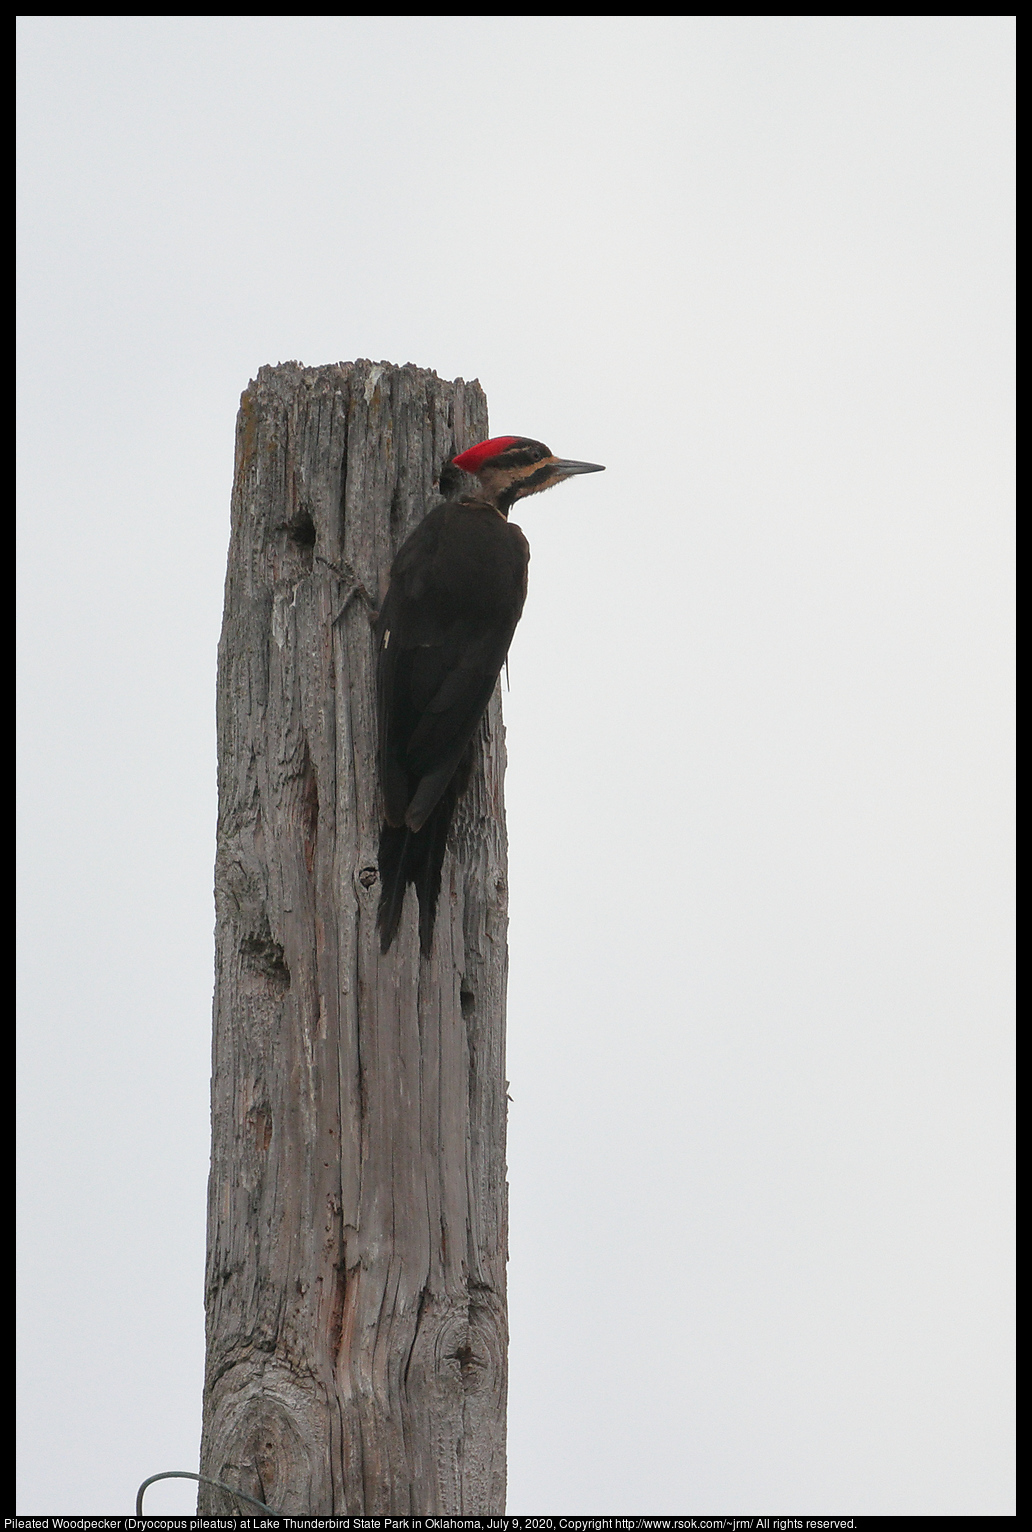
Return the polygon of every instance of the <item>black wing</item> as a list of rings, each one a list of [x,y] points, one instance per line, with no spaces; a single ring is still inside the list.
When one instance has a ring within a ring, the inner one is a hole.
[[[421,830],[454,774],[487,707],[522,610],[529,552],[521,532],[485,504],[447,502],[430,513],[403,545],[392,568],[391,581],[378,624],[378,693],[381,777],[387,824]]]

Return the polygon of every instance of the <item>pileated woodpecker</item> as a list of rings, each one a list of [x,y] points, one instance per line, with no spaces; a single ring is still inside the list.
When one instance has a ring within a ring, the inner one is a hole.
[[[379,847],[380,900],[377,919],[384,953],[398,930],[407,885],[414,884],[418,895],[420,944],[424,956],[430,951],[447,836],[454,809],[470,778],[476,730],[491,698],[526,598],[529,546],[520,528],[507,521],[513,503],[576,474],[602,471],[602,465],[557,459],[543,443],[508,435],[487,440],[452,458],[441,473],[442,491],[450,496],[431,510],[403,544],[392,565],[389,588],[377,622],[379,743],[379,765],[385,817]],[[461,490],[462,476],[455,469],[476,477],[480,489]]]

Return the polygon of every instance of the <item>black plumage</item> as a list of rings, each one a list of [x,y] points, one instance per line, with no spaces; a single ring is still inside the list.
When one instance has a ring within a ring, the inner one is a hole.
[[[468,783],[478,727],[494,690],[526,598],[529,545],[521,530],[506,519],[513,500],[596,465],[559,462],[544,445],[521,438],[500,438],[471,449],[447,465],[441,479],[453,495],[431,510],[403,544],[392,564],[389,587],[376,626],[380,774],[384,816],[379,849],[380,903],[377,917],[383,952],[388,950],[398,930],[407,885],[415,885],[419,903],[420,948],[425,955],[430,950],[449,828],[456,804]],[[479,488],[461,492],[453,463],[479,478]]]

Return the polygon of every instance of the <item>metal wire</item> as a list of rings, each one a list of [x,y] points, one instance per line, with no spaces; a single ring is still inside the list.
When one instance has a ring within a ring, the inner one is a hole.
[[[261,1502],[241,1491],[223,1483],[194,1473],[182,1471],[168,1471],[156,1474],[146,1479],[139,1488],[136,1501],[136,1515],[142,1518],[144,1493],[151,1484],[163,1479],[178,1478],[193,1480],[201,1484],[221,1489],[237,1499],[245,1501],[250,1505],[274,1515],[280,1514]]]

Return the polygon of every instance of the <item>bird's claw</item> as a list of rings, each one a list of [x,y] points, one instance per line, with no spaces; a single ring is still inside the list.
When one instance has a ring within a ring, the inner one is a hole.
[[[340,621],[354,597],[359,597],[366,605],[371,624],[378,620],[379,607],[347,559],[338,563],[317,554],[316,559],[333,571],[348,587],[342,605],[332,620],[333,625]]]

